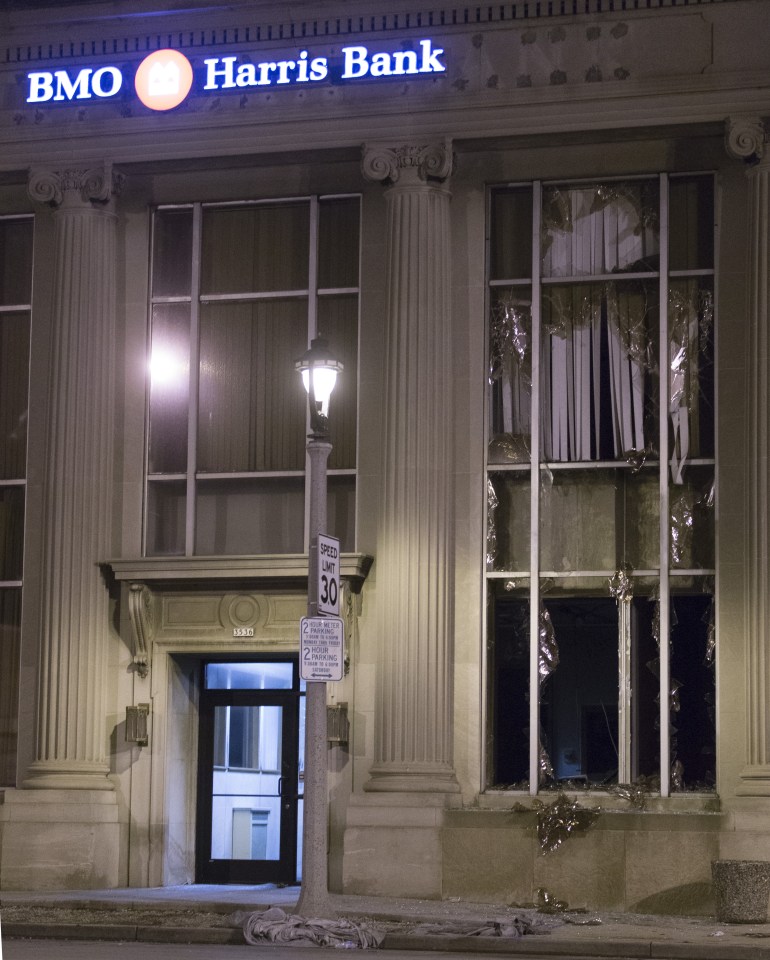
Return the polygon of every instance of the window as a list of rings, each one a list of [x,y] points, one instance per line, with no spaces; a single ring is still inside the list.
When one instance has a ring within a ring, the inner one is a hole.
[[[24,529],[30,324],[32,277],[33,221],[31,217],[0,217],[0,786],[16,784],[17,727],[22,574]]]
[[[590,182],[507,185],[490,191],[488,452],[487,457],[488,724],[487,787],[539,790],[570,783],[599,787],[636,782],[657,793],[715,788],[714,559],[715,420],[714,415],[714,177],[706,173]]]
[[[329,463],[329,523],[347,551],[354,549],[359,247],[359,199],[353,195],[293,200],[161,207],[154,214],[152,262],[152,312],[145,549],[148,555],[231,555],[303,552],[305,534],[305,437],[306,399],[293,365],[318,331],[346,367],[335,392],[331,431],[333,449]]]

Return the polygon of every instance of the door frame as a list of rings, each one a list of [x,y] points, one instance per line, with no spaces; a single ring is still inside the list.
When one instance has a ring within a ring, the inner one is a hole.
[[[253,655],[247,656],[213,656],[202,658],[200,666],[197,790],[196,796],[195,863],[195,882],[214,884],[241,883],[295,883],[297,878],[297,848],[299,799],[299,719],[301,699],[304,695],[299,686],[298,660],[296,655]],[[212,798],[214,770],[214,714],[217,706],[279,706],[283,708],[281,742],[281,768],[278,794],[281,798],[280,857],[275,860],[260,860],[212,859],[210,855],[212,838],[213,810]],[[217,689],[207,690],[205,685],[206,665],[216,663],[267,663],[290,663],[292,667],[292,689]]]

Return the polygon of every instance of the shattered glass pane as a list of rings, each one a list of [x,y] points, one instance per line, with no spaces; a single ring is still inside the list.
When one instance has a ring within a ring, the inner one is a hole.
[[[681,485],[670,485],[670,559],[672,567],[709,570],[714,568],[715,561],[714,546],[714,508],[715,504],[714,487],[714,466],[688,466],[682,476]]]
[[[490,409],[490,430],[488,458],[490,463],[528,463],[530,459],[531,415],[531,394],[532,390],[531,369],[531,294],[524,287],[496,291],[491,307],[489,357]]]
[[[541,727],[553,770],[553,779],[556,784],[566,781],[600,785],[617,781],[618,766],[618,612],[615,600],[605,596],[590,598],[547,598],[544,602],[552,621],[553,641],[549,640],[549,648],[558,642],[558,668],[546,675],[541,684]]]
[[[671,477],[674,484],[681,484],[684,466],[689,458],[714,456],[714,356],[713,347],[714,301],[709,279],[695,278],[672,281],[669,291],[668,317],[669,329],[669,411],[671,431]]]
[[[528,471],[517,471],[495,472],[490,471],[487,492],[487,570],[528,572],[530,564],[530,480]]]
[[[690,791],[713,791],[715,787],[716,759],[716,737],[714,721],[715,689],[715,676],[713,665],[707,661],[713,636],[713,596],[701,595],[674,595],[671,600],[672,616],[670,673],[671,677],[672,741],[671,755],[672,771],[672,789]]]
[[[527,789],[529,782],[529,665],[530,656],[528,587],[506,590],[506,582],[494,581],[489,584],[491,601],[489,617],[490,655],[489,718],[494,735],[487,758],[487,785],[498,788]]]

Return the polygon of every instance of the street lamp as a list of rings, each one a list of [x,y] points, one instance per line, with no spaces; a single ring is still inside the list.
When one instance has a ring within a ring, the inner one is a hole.
[[[298,914],[305,917],[329,917],[332,913],[327,886],[327,846],[328,812],[326,739],[326,683],[322,681],[308,681],[306,687],[305,756],[302,887],[297,909]],[[329,438],[328,409],[330,396],[343,365],[332,356],[327,341],[320,337],[312,340],[309,350],[296,362],[295,367],[301,374],[309,398],[310,432],[307,437],[310,488],[308,593],[307,616],[311,618],[318,616],[318,536],[326,533],[327,511],[327,460],[332,448]]]

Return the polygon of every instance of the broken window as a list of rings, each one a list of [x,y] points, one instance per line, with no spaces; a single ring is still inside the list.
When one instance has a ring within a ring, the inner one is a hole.
[[[487,787],[538,790],[570,782],[593,787],[644,781],[662,792],[715,788],[714,663],[714,501],[715,497],[714,348],[714,177],[700,174],[572,183],[508,185],[491,191],[487,513],[488,649],[488,716]]]

